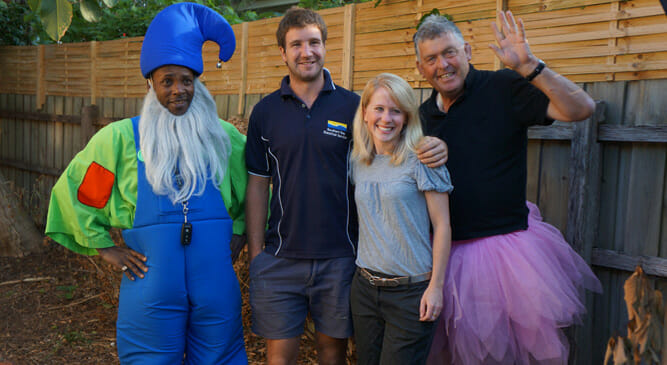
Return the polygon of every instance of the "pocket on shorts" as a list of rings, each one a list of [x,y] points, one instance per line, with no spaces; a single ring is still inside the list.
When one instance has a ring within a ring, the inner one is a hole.
[[[249,273],[249,279],[255,278],[258,265],[258,261],[262,261],[260,260],[266,255],[268,255],[263,251],[261,251],[249,264],[249,269],[248,267]]]

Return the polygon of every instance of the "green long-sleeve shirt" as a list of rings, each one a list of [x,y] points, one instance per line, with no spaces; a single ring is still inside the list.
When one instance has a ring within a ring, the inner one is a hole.
[[[112,226],[123,229],[132,228],[137,200],[137,156],[132,123],[129,118],[109,124],[95,134],[85,148],[76,155],[54,186],[51,196],[45,234],[69,249],[78,253],[89,255],[97,255],[97,248],[106,248],[114,245],[108,231]],[[229,137],[232,149],[223,181],[219,188],[224,202],[230,216],[233,220],[233,233],[242,234],[245,230],[245,219],[244,210],[247,173],[245,162],[245,147],[246,137],[230,124],[221,120],[221,125]],[[81,185],[88,170],[92,163],[96,163],[113,174],[113,181],[110,194],[103,207],[99,208],[84,204],[79,199]]]

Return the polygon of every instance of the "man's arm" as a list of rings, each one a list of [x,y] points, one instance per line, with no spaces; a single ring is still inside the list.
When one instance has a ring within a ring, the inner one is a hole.
[[[248,243],[248,262],[251,262],[263,249],[268,210],[269,188],[270,178],[249,174],[246,195],[246,228]]]
[[[577,85],[545,66],[540,73],[530,82],[543,92],[549,99],[547,114],[550,118],[566,122],[578,121],[588,118],[594,112],[595,104],[592,98]],[[491,44],[490,47],[496,55],[504,64],[524,77],[530,76],[539,64],[540,60],[531,53],[526,37],[523,21],[518,18],[518,25],[511,12],[498,12],[502,28],[502,33],[498,28],[495,22],[491,23],[499,46]]]

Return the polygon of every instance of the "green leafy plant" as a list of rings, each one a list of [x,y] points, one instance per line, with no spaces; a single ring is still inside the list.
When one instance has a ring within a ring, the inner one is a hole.
[[[446,14],[441,14],[439,10],[437,8],[433,8],[430,12],[423,14],[418,23],[416,27],[416,29],[418,29],[426,18],[427,17],[431,15],[443,16],[448,19],[448,20],[453,21],[453,19],[451,15],[444,13]]]
[[[28,0],[28,4],[13,6],[22,10],[26,17],[33,20],[33,24],[44,36],[40,38],[36,36],[31,44],[42,43],[49,43],[48,38],[53,41],[67,43],[71,42],[100,41],[139,36],[143,36],[152,20],[158,12],[168,6],[182,1],[176,0],[78,0],[70,2],[69,0]],[[280,16],[280,13],[270,12],[257,13],[253,11],[237,12],[229,0],[218,1],[208,0],[189,0],[207,6],[221,14],[231,24],[235,24],[269,17]],[[22,15],[16,10],[4,10],[0,5],[0,20],[5,13],[5,18],[12,19],[14,23],[20,24]],[[12,39],[2,42],[6,44],[29,44],[25,42],[19,43]],[[12,24],[8,21],[3,23]]]
[[[3,26],[3,30],[0,34],[0,44],[5,45],[32,45],[40,43],[44,39],[49,37],[43,32],[41,24],[35,13],[33,13],[25,2],[15,1],[6,2],[0,0],[0,22]]]
[[[59,296],[69,300],[73,299],[73,294],[74,292],[77,287],[76,285],[72,286],[73,285],[69,285],[67,286],[58,286],[57,285],[56,290],[62,292],[57,295]]]
[[[71,24],[73,17],[73,4],[68,0],[28,0],[28,4],[31,10],[38,15],[42,23],[44,29],[50,38],[56,41],[60,41]],[[78,4],[81,15],[86,21],[93,22],[99,21],[102,16],[102,6],[112,7],[116,4],[118,0],[104,0],[100,1],[94,0],[79,0]]]
[[[67,332],[63,335],[65,340],[68,344],[79,343],[85,343],[87,344],[92,342],[83,332],[79,331],[70,331],[68,332]]]

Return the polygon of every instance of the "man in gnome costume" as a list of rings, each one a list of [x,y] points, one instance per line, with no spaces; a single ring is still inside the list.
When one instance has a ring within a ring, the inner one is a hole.
[[[73,160],[54,187],[50,203],[46,234],[74,252],[90,255],[96,254],[125,274],[121,285],[117,326],[118,355],[122,364],[247,364],[242,331],[240,290],[231,262],[229,245],[232,233],[241,234],[245,229],[243,210],[247,177],[244,158],[245,138],[231,125],[218,119],[213,99],[198,77],[203,71],[201,48],[206,39],[220,44],[220,59],[227,62],[236,47],[232,27],[221,16],[205,6],[191,3],[179,3],[166,8],[155,17],[146,33],[141,54],[141,71],[150,86],[140,116],[115,122],[99,131]],[[121,227],[127,247],[115,246],[108,233],[110,227]]]

